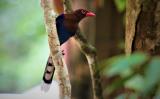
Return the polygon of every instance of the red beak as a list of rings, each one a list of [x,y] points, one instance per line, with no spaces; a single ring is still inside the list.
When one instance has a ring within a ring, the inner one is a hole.
[[[86,16],[97,16],[92,12],[87,12]]]

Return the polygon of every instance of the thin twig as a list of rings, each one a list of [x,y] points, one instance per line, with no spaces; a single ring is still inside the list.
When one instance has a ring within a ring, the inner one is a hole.
[[[81,50],[85,55],[88,61],[90,71],[91,75],[92,84],[93,92],[93,99],[103,99],[102,92],[101,84],[100,79],[99,69],[98,69],[96,61],[96,52],[94,47],[88,43],[87,39],[84,37],[80,31],[80,29],[78,29],[76,34],[75,37],[76,40],[80,46]],[[72,12],[73,11],[72,9],[70,0],[64,0],[64,8],[66,13]]]
[[[68,72],[67,67],[62,56],[62,53],[60,49],[60,44],[58,39],[56,26],[55,21],[55,20],[57,16],[57,14],[53,14],[53,10],[52,3],[53,5],[53,0],[42,0],[41,3],[42,6],[44,11],[44,16],[46,29],[48,33],[48,41],[53,62],[56,70],[57,76],[59,82],[60,94],[60,99],[71,99],[71,88],[69,76]]]

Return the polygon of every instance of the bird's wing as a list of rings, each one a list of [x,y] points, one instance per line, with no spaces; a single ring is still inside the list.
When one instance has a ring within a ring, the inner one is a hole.
[[[67,41],[72,35],[73,37],[74,32],[72,30],[74,29],[69,29],[71,28],[67,26],[69,25],[66,25],[66,22],[67,22],[65,16],[65,14],[62,14],[56,18],[56,24],[58,36],[60,41],[60,45]],[[68,21],[70,23],[67,23],[67,24],[71,23]]]

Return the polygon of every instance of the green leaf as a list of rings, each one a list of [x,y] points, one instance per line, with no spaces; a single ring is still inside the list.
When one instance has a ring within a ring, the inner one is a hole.
[[[160,57],[154,57],[151,61],[148,66],[148,68],[146,68],[145,73],[145,84],[144,91],[145,93],[151,90],[155,85],[156,84],[160,81]]]
[[[134,93],[130,93],[129,95],[127,93],[121,94],[114,99],[138,99],[138,94]]]
[[[134,76],[127,81],[125,83],[125,87],[136,90],[137,91],[141,91],[143,89],[144,85],[144,78],[140,75],[136,75]]]
[[[126,0],[114,0],[116,6],[118,11],[121,12],[123,12],[125,10],[126,6]]]
[[[126,94],[121,94],[114,99],[126,99],[127,94],[126,96]]]
[[[140,65],[146,61],[148,57],[147,56],[146,54],[142,53],[135,53],[130,56],[121,56],[114,58],[113,58],[107,62],[105,63],[109,63],[107,65],[111,68],[107,68],[104,70],[104,74],[108,76],[112,76],[116,75],[127,76],[131,74],[132,72],[132,68]]]

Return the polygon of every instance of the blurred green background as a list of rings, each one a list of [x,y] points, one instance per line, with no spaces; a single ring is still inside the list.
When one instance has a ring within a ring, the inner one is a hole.
[[[42,78],[43,72],[47,59],[49,51],[47,41],[47,36],[45,33],[45,27],[43,21],[43,12],[41,8],[39,2],[41,1],[37,0],[0,0],[0,92],[21,92],[34,85],[40,83],[40,82]]]

